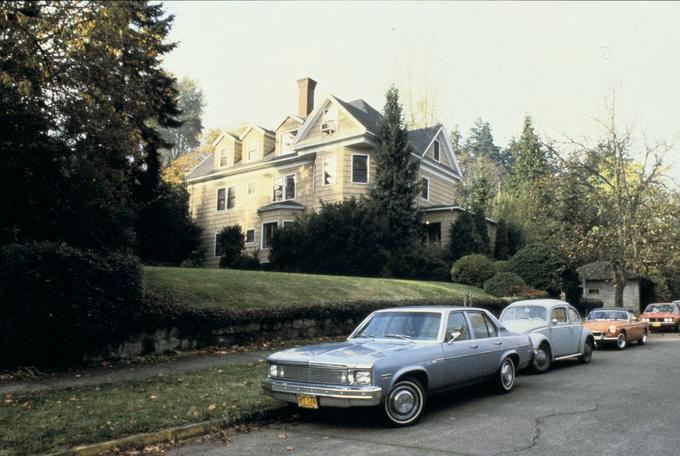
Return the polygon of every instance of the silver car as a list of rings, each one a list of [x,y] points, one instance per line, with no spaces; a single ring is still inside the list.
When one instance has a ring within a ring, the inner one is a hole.
[[[306,408],[368,406],[383,405],[385,414],[392,425],[403,426],[415,423],[421,416],[425,405],[427,393],[445,390],[484,379],[492,379],[499,392],[506,393],[513,389],[517,370],[530,364],[534,351],[528,336],[511,333],[491,314],[484,309],[456,307],[403,307],[377,311],[368,316],[344,342],[294,348],[274,353],[267,358],[267,376],[263,383],[264,391],[274,398]]]
[[[593,334],[583,326],[578,312],[566,302],[554,299],[535,299],[515,302],[504,309],[500,318],[501,323],[510,330],[519,333],[525,333],[529,335],[535,350],[532,366],[536,372],[541,373],[548,371],[554,361],[573,358],[577,358],[584,363],[590,363],[594,346]]]

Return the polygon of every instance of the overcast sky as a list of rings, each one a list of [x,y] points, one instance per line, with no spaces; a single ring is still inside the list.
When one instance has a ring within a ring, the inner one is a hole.
[[[166,2],[166,9],[176,16],[171,37],[179,46],[166,60],[166,67],[178,76],[194,78],[206,94],[205,127],[232,127],[251,122],[274,129],[286,114],[297,112],[297,79],[308,75],[317,81],[317,104],[328,93],[349,101],[360,97],[382,111],[385,90],[392,84],[404,89],[410,79],[418,90],[427,87],[436,96],[438,119],[450,129],[457,125],[465,134],[479,117],[490,123],[497,144],[503,146],[520,133],[524,114],[532,115],[540,135],[557,140],[596,136],[597,123],[606,114],[605,101],[615,91],[617,113],[623,127],[629,126],[652,139],[679,144],[667,157],[673,164],[672,174],[680,179],[680,3],[440,3],[436,2],[362,3],[268,2],[240,3]]]

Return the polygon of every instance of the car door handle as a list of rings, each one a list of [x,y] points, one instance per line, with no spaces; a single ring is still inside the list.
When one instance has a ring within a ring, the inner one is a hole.
[[[495,345],[499,346],[502,345],[503,342],[502,341],[498,341],[494,343],[496,344]]]
[[[468,348],[476,349],[480,346],[478,345],[472,345]]]

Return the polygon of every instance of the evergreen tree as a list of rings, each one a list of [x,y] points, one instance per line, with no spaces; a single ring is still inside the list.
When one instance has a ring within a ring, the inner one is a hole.
[[[480,249],[475,253],[480,253],[486,255],[490,254],[490,239],[488,234],[488,230],[486,217],[485,212],[483,208],[479,207],[474,210],[474,214],[475,234],[479,242]]]
[[[203,127],[202,121],[203,109],[205,105],[203,93],[195,81],[184,77],[175,87],[178,93],[177,106],[181,113],[178,118],[182,125],[175,128],[160,128],[161,135],[164,141],[173,145],[168,149],[163,149],[163,161],[165,165],[196,148],[200,145],[200,137]]]
[[[523,131],[518,141],[513,140],[509,148],[512,158],[513,164],[510,179],[511,186],[518,187],[523,183],[534,183],[550,174],[551,169],[548,158],[548,153],[542,145],[534,130],[531,117],[527,115],[524,120]]]
[[[488,122],[478,119],[470,130],[470,134],[465,143],[464,149],[466,154],[470,155],[474,158],[486,157],[492,160],[504,170],[507,171],[511,168],[511,157],[508,152],[495,145],[490,126]]]
[[[416,202],[420,191],[420,185],[418,181],[418,164],[412,154],[413,150],[408,141],[408,135],[404,125],[398,90],[393,87],[387,90],[383,121],[380,132],[380,143],[375,152],[376,168],[376,177],[369,193],[371,199],[384,221],[386,229],[383,235],[384,247],[389,251],[393,249],[403,249],[413,244],[420,237],[420,216]]]
[[[449,247],[450,259],[455,261],[464,256],[477,253],[482,254],[486,254],[488,250],[488,244],[485,244],[478,231],[474,216],[468,210],[460,213],[457,219],[451,226],[451,239]]]
[[[494,249],[494,257],[498,260],[507,260],[510,256],[509,251],[508,227],[505,219],[501,218],[497,223],[496,232],[496,239]]]

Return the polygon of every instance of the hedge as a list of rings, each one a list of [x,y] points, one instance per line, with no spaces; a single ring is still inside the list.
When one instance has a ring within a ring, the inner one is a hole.
[[[140,266],[135,256],[121,254],[112,254],[106,257],[62,244],[43,242],[28,244],[10,244],[0,248],[0,367],[10,367],[31,365],[55,367],[79,362],[85,355],[99,352],[109,345],[119,343],[128,335],[140,330],[136,317],[142,303],[142,290]]]
[[[451,275],[453,282],[470,285],[481,288],[486,280],[490,279],[495,273],[492,261],[486,256],[478,254],[464,256],[455,262],[451,269]]]
[[[484,291],[494,296],[500,297],[511,296],[518,296],[522,291],[526,289],[526,284],[522,278],[516,274],[511,272],[501,272],[496,274],[491,278],[484,282]]]

